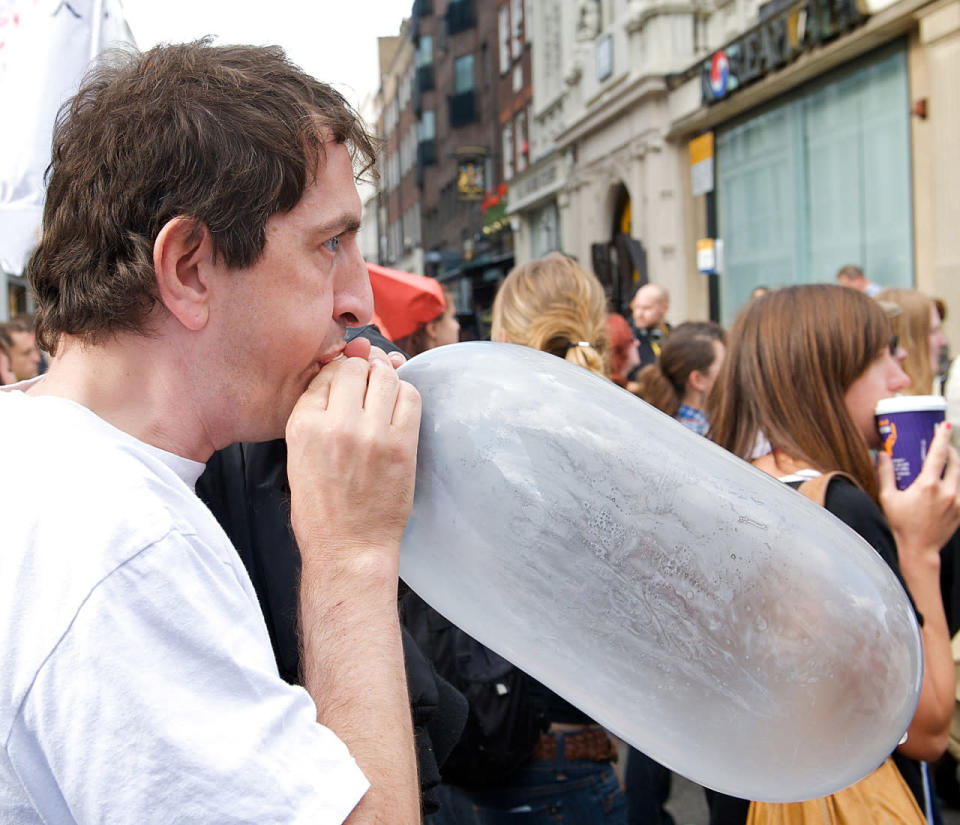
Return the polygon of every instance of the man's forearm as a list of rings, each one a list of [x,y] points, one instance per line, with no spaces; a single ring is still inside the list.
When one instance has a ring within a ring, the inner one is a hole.
[[[391,553],[371,551],[332,564],[304,566],[300,595],[300,619],[304,684],[317,706],[319,722],[334,731],[347,746],[372,786],[348,820],[351,825],[362,823],[391,823],[415,825],[420,822],[419,791],[412,725],[396,600],[397,580],[394,549]],[[306,559],[317,557],[314,552],[303,553]]]
[[[304,684],[318,707],[318,720],[342,738],[372,786],[349,818],[349,823],[391,823],[417,825],[420,821],[416,759],[397,608],[399,544],[412,507],[421,398],[413,387],[402,382],[382,352],[370,351],[368,360],[356,356],[332,361],[320,370],[298,402],[287,424],[288,471],[291,493],[291,521],[301,554],[300,619]],[[371,490],[390,490],[388,495],[372,495]]]

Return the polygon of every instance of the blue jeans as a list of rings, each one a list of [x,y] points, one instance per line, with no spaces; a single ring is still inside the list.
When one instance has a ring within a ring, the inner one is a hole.
[[[563,762],[538,760],[531,762],[502,786],[480,790],[468,790],[446,786],[440,787],[441,810],[426,821],[431,825],[544,825],[559,823],[570,825],[626,825],[626,800],[611,764],[586,761]]]

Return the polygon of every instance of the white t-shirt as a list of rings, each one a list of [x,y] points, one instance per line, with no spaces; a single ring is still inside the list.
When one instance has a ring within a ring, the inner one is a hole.
[[[287,685],[278,675],[264,621],[249,579],[226,535],[192,490],[203,465],[149,446],[109,425],[84,407],[64,399],[0,391],[0,432],[3,438],[0,505],[0,823],[67,825],[87,822],[147,825],[181,823],[342,823],[369,787],[345,745],[328,729],[317,723],[314,703],[303,689]]]

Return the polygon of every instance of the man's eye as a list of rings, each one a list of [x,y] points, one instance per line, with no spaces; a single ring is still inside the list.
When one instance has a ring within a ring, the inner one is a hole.
[[[340,245],[341,240],[339,235],[331,238],[326,241],[324,241],[322,245],[330,252],[332,253],[336,252]]]

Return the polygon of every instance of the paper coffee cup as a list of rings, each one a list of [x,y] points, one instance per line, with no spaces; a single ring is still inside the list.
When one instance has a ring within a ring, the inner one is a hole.
[[[945,419],[946,401],[942,396],[927,395],[923,396],[899,396],[879,401],[875,411],[877,424],[884,450],[892,457],[897,486],[901,490],[909,486],[918,475],[926,458],[937,424]]]

